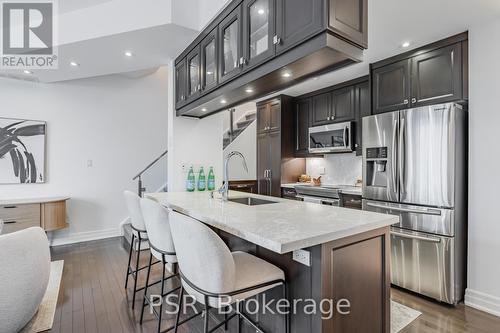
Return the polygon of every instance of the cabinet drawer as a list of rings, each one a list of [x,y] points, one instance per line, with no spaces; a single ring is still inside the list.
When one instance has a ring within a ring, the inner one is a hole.
[[[36,226],[40,226],[40,204],[25,204],[21,205],[10,205],[0,206],[0,219],[4,220],[4,228],[1,234],[12,232],[31,227]]]

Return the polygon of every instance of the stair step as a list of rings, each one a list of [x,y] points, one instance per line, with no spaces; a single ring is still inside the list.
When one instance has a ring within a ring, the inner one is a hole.
[[[248,119],[250,120],[246,120],[238,122],[237,125],[238,128],[245,128],[249,125],[255,120],[253,119]]]
[[[245,116],[247,120],[253,119],[252,120],[256,118],[256,113],[251,113],[249,114],[248,114]]]

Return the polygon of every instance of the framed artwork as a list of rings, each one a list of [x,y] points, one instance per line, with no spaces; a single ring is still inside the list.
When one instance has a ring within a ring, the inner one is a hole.
[[[41,183],[45,182],[45,155],[46,133],[46,122],[42,121],[4,118],[0,118],[0,184],[14,184]]]

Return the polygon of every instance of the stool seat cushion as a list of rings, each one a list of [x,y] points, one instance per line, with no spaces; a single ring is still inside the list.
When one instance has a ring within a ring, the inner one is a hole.
[[[285,280],[284,271],[272,264],[255,256],[245,252],[236,251],[231,253],[235,264],[235,270],[236,274],[235,283],[233,290],[227,290],[224,292],[229,293],[238,290],[277,280]],[[241,300],[247,299],[281,284],[277,283],[269,286],[239,294],[231,297],[231,303]],[[187,293],[196,298],[197,301],[204,304],[204,296],[196,291],[184,282],[182,283]],[[211,297],[209,299],[209,305],[214,308],[218,308],[221,306],[221,301]],[[228,300],[223,298],[223,303],[222,305],[227,304]]]

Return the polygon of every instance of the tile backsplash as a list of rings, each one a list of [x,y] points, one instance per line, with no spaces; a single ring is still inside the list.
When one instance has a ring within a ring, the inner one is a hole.
[[[354,153],[347,154],[331,154],[318,158],[306,158],[306,173],[315,178],[322,176],[322,183],[326,184],[347,185],[354,185],[357,179],[362,179],[362,157],[358,156]]]

